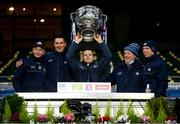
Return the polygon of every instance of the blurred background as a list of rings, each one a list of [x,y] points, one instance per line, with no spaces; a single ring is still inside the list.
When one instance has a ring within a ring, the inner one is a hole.
[[[180,43],[179,30],[180,26],[179,21],[179,8],[175,2],[167,2],[150,1],[140,2],[136,1],[132,2],[132,1],[102,0],[0,0],[0,82],[7,83],[11,82],[15,68],[15,62],[20,59],[26,56],[31,49],[32,45],[35,41],[42,41],[46,45],[47,51],[52,49],[52,41],[54,36],[58,34],[64,35],[67,42],[70,43],[71,27],[70,13],[76,11],[80,7],[86,5],[93,5],[101,9],[103,13],[108,16],[107,27],[108,45],[113,53],[113,59],[111,64],[115,67],[119,61],[123,61],[123,48],[129,43],[133,41],[138,43],[141,45],[144,39],[153,39],[157,41],[158,48],[159,52],[158,53],[164,61],[166,61],[169,67],[170,71],[169,78],[168,77],[169,84],[175,84],[180,81],[180,48]]]

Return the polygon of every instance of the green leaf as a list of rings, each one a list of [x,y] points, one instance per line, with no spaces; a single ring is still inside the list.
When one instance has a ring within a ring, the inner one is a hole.
[[[21,109],[19,115],[20,121],[23,123],[28,123],[30,120],[29,115],[27,109],[27,104],[24,102],[26,101],[24,101],[21,107]]]
[[[39,115],[38,111],[36,102],[35,102],[33,110],[33,114],[32,114],[31,118],[34,122],[38,122],[38,113]]]
[[[122,103],[122,99],[119,104],[117,112],[115,116],[115,120],[119,119],[117,118],[124,114],[124,108]]]
[[[97,103],[93,106],[92,110],[92,114],[95,116],[96,120],[99,116],[99,112],[100,112],[98,104],[98,101],[95,102]]]
[[[54,118],[53,113],[54,115],[54,108],[50,105],[52,104],[48,103],[47,110],[46,109],[46,114],[48,121],[53,122]]]
[[[63,104],[62,104],[60,108],[60,112],[64,114],[64,115],[70,113],[71,113],[71,111],[68,107],[67,105],[67,101],[65,100]]]
[[[111,114],[111,101],[109,100],[107,104],[105,112],[105,116],[109,116],[110,118]]]
[[[7,100],[5,100],[5,104],[4,113],[2,119],[3,117],[3,122],[11,122],[11,115],[12,117],[11,109]]]
[[[129,101],[129,102],[127,113],[129,117],[129,119],[130,119],[132,123],[138,123],[139,122],[139,118],[137,116],[134,111],[134,107],[133,107],[132,103],[130,103],[132,101]]]

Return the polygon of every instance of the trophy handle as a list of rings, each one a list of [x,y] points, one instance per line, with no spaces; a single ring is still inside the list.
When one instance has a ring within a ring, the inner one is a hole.
[[[102,15],[102,19],[105,21],[103,22],[107,22],[107,15],[103,14]]]
[[[73,22],[75,20],[76,14],[77,13],[73,12],[70,14],[70,18]]]
[[[76,29],[75,20],[76,14],[77,13],[73,12],[71,13],[70,14],[70,18],[72,22],[71,29],[71,40],[72,42],[75,41],[76,33]]]

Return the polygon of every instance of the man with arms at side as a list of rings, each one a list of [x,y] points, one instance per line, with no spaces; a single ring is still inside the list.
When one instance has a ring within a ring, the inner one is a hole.
[[[71,78],[69,66],[67,62],[65,57],[66,53],[65,49],[67,45],[65,40],[63,36],[61,35],[59,35],[55,37],[53,41],[54,50],[47,53],[45,55],[47,70],[47,85],[46,90],[49,92],[57,92],[57,82],[70,82],[71,80]]]
[[[150,84],[151,91],[156,94],[154,95],[157,96],[155,97],[166,96],[166,91],[168,87],[168,69],[166,63],[155,53],[157,52],[156,48],[156,44],[154,40],[146,40],[143,45],[143,53],[146,60],[145,63],[144,74],[144,78],[145,84]]]

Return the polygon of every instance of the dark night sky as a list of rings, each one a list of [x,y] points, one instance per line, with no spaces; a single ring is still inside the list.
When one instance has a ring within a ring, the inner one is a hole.
[[[107,24],[108,30],[108,42],[115,44],[115,47],[118,46],[124,42],[130,42],[133,40],[140,41],[146,39],[153,39],[158,40],[160,44],[165,45],[162,47],[170,47],[168,46],[179,48],[179,39],[180,41],[179,34],[180,25],[179,12],[180,8],[177,6],[179,5],[177,2],[171,1],[164,2],[155,0],[147,1],[132,1],[128,0],[124,1],[112,0],[111,1],[107,0],[26,0],[26,2],[34,3],[39,2],[39,3],[43,2],[47,2],[51,3],[55,2],[61,3],[63,8],[62,19],[62,31],[65,36],[69,38],[71,26],[70,13],[76,11],[80,7],[84,5],[92,5],[96,6],[102,10],[102,12],[108,16],[108,20]],[[25,0],[10,0],[9,1],[20,2],[25,2]],[[4,1],[8,1],[8,0],[1,0]]]
[[[108,36],[110,42],[116,42],[119,40],[126,40],[130,42],[133,40],[139,41],[140,40],[149,39],[153,39],[158,40],[160,44],[164,47],[170,47],[168,46],[179,48],[179,43],[178,43],[180,39],[178,33],[179,35],[179,30],[180,26],[179,24],[180,20],[178,16],[179,16],[179,8],[177,3],[172,1],[171,2],[151,1],[140,2],[124,1],[126,2],[111,0],[113,1],[101,0],[63,0],[64,4],[67,10],[65,15],[68,16],[68,11],[71,12],[75,11],[81,6],[90,4],[98,7],[102,10],[104,14],[108,15],[108,22],[107,22],[109,29],[108,28],[109,33]]]

